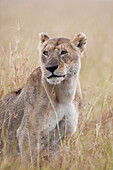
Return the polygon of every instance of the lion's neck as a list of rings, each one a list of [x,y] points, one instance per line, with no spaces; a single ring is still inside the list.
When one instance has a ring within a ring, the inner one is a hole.
[[[66,104],[72,103],[73,102],[76,91],[78,80],[78,76],[74,76],[70,78],[66,80],[65,80],[58,85],[50,85],[45,79],[43,82],[49,96],[51,97],[52,101],[59,103]]]

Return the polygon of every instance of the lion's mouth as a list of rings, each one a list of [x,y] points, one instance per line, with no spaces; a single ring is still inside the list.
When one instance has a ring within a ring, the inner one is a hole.
[[[47,77],[49,79],[53,77],[65,77],[65,75],[59,76],[61,75],[56,75],[52,74],[51,76]]]

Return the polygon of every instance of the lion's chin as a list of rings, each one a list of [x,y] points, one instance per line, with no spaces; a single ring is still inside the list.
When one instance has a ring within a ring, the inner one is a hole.
[[[57,85],[61,83],[64,79],[64,77],[53,77],[49,79],[47,77],[47,82],[52,85]]]

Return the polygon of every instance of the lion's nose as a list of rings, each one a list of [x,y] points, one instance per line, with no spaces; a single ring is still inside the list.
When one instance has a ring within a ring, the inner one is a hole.
[[[53,73],[58,67],[58,65],[53,65],[55,66],[50,66],[46,67],[46,69]]]

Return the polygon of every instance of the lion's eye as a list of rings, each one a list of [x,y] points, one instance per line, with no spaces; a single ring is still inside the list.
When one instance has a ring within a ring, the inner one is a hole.
[[[60,53],[60,55],[66,55],[68,52],[66,50],[62,50]]]
[[[49,52],[46,50],[44,52],[43,50],[43,54],[46,56],[49,56]]]

